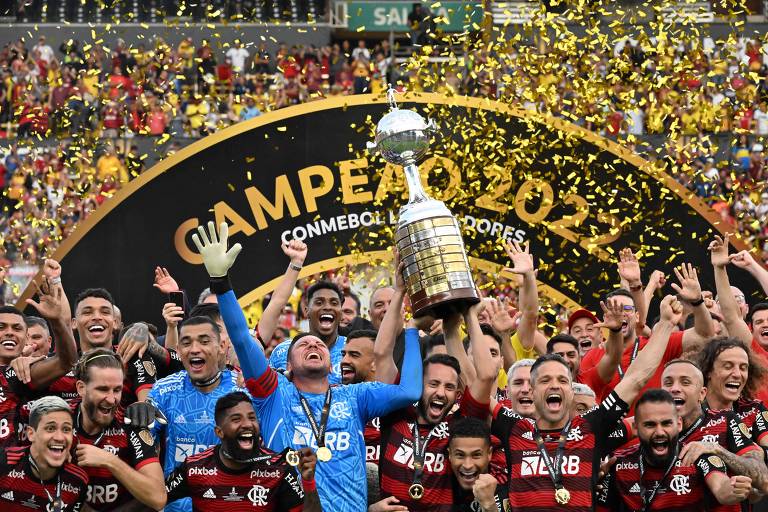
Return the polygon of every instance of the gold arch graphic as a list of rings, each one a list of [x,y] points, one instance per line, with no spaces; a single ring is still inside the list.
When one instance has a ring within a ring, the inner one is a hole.
[[[60,261],[84,236],[116,207],[155,178],[187,159],[222,141],[262,126],[311,113],[353,106],[387,103],[385,95],[372,95],[368,94],[330,98],[280,109],[234,125],[195,142],[159,162],[150,169],[131,181],[80,224],[70,236],[62,242],[52,257]],[[436,104],[450,106],[457,106],[491,111],[542,124],[584,140],[632,164],[667,187],[702,216],[721,233],[725,234],[725,226],[718,214],[708,207],[704,202],[665,173],[656,170],[645,160],[624,147],[595,133],[561,119],[517,108],[501,102],[487,99],[461,96],[449,97],[433,93],[408,92],[403,95],[401,103]],[[352,261],[360,256],[350,255],[326,260],[305,267],[305,275],[321,271],[312,269],[330,270],[332,261]],[[240,300],[242,305],[245,298],[253,298],[275,287],[278,277],[244,295]],[[502,267],[489,261],[474,259],[476,268],[497,271]],[[553,288],[543,285],[553,297],[560,297],[564,303],[577,304],[573,300]],[[24,307],[26,298],[32,297],[34,287],[30,285],[25,290],[17,303],[17,307]],[[736,236],[730,241],[739,251],[750,248]],[[360,262],[371,261],[366,256]],[[39,279],[40,272],[34,278]]]

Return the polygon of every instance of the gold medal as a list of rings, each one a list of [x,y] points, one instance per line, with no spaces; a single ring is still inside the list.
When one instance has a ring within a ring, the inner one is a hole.
[[[316,453],[318,460],[324,462],[330,461],[332,457],[332,453],[330,449],[324,446],[323,447],[319,447]]]
[[[424,488],[421,484],[415,483],[410,486],[408,491],[411,498],[415,500],[419,500],[423,497],[424,493]]]
[[[285,458],[287,463],[291,466],[298,466],[300,462],[300,457],[298,452],[293,450],[289,450],[286,454]]]
[[[557,503],[561,505],[565,505],[569,503],[570,499],[570,493],[565,487],[556,489],[555,494],[555,499]]]

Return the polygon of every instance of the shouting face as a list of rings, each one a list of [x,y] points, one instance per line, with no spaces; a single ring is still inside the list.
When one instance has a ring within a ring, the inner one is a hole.
[[[222,445],[230,456],[236,460],[246,460],[253,457],[255,452],[259,450],[259,444],[260,427],[253,406],[250,402],[243,401],[227,410],[220,424],[215,427],[215,433],[222,441]]]
[[[179,336],[179,356],[193,383],[202,383],[214,378],[221,368],[221,360],[224,348],[222,340],[211,324],[207,323],[182,326]]]
[[[706,391],[703,385],[703,378],[700,371],[691,364],[687,363],[674,363],[668,365],[664,370],[662,376],[662,388],[667,391],[672,395],[677,413],[682,419],[699,416],[701,409],[701,404],[704,399]]]
[[[340,366],[342,379],[343,384],[359,383],[369,380],[369,377],[373,375],[374,363],[374,357],[373,348],[375,340],[365,337],[360,337],[347,340],[341,352],[342,358]]]
[[[0,363],[7,364],[20,355],[27,339],[27,327],[23,319],[20,315],[13,313],[0,313]]]
[[[738,399],[747,383],[749,375],[749,361],[747,353],[741,347],[733,347],[724,350],[716,357],[708,379],[707,397],[712,396],[720,404],[730,404]]]
[[[83,352],[98,347],[103,347],[107,348],[111,346],[115,325],[115,321],[113,305],[106,299],[99,297],[87,297],[78,303],[75,314],[75,324]]]
[[[455,403],[458,390],[459,377],[454,368],[440,363],[431,363],[424,369],[424,382],[422,395],[418,405],[419,413],[428,424],[434,425],[440,423],[450,411]]]
[[[533,396],[535,408],[540,419],[557,428],[570,413],[573,398],[572,381],[569,367],[557,361],[546,361],[538,366],[536,374],[531,376],[531,384],[533,388]]]
[[[341,300],[338,294],[332,289],[320,289],[315,291],[309,301],[307,308],[309,322],[310,332],[315,335],[325,339],[328,339],[336,335],[341,317]]]
[[[288,363],[287,368],[292,374],[305,376],[307,375],[324,376],[331,372],[331,360],[329,350],[327,346],[318,336],[306,335],[293,343],[289,350]]]
[[[463,490],[471,490],[476,482],[479,475],[488,471],[491,455],[491,448],[487,439],[470,437],[457,437],[451,439],[449,443],[449,459],[455,478]]]
[[[43,415],[35,429],[30,426],[26,426],[28,438],[31,443],[30,451],[39,467],[58,468],[63,466],[68,459],[73,440],[73,422],[71,414],[66,411],[55,411]]]
[[[82,411],[92,423],[102,428],[106,428],[113,422],[115,414],[121,402],[124,375],[122,369],[114,368],[104,368],[92,367],[87,370],[89,374],[89,382],[77,381],[77,389],[82,399],[81,405]]]
[[[521,366],[516,368],[509,378],[507,388],[512,410],[518,414],[525,417],[531,417],[535,416],[535,406],[534,408],[532,389],[530,379],[530,366]]]
[[[647,402],[636,407],[636,414],[635,421],[639,439],[644,454],[650,464],[656,466],[664,466],[674,454],[674,449],[677,443],[679,434],[682,428],[682,421],[677,414],[674,404],[666,402]]]
[[[764,349],[768,350],[768,309],[765,309],[754,312],[752,318],[752,331],[753,337]]]

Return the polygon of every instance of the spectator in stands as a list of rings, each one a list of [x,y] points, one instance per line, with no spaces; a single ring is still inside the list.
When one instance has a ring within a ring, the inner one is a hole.
[[[253,98],[249,96],[246,100],[246,106],[241,109],[240,114],[240,118],[244,121],[261,115],[261,111],[256,106],[255,102]]]
[[[231,61],[233,70],[237,73],[242,73],[245,69],[245,64],[249,56],[248,50],[243,47],[240,40],[236,39],[232,48],[227,51],[226,55]]]

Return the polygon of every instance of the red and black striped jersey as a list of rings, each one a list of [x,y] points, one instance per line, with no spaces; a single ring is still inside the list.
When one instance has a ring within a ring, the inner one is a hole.
[[[367,423],[364,428],[364,438],[366,449],[366,461],[378,465],[380,452],[380,440],[381,436],[380,425],[380,418],[376,417]]]
[[[729,508],[719,504],[709,490],[705,480],[717,472],[726,476],[726,466],[720,457],[705,453],[691,466],[682,466],[680,459],[664,479],[665,467],[653,467],[647,464],[641,481],[639,462],[641,451],[639,445],[616,459],[616,463],[603,482],[603,490],[597,494],[596,512],[610,512],[618,510],[635,511],[642,511],[642,495],[643,489],[649,497],[652,490],[658,483],[658,489],[647,511],[670,512],[690,512],[695,510],[718,511],[726,510]]]
[[[570,493],[569,512],[589,512],[592,508],[595,482],[601,458],[626,442],[628,435],[627,427],[621,420],[629,407],[612,391],[605,400],[583,415],[574,417],[571,422],[566,439],[564,454],[561,461],[562,484]],[[555,502],[555,487],[534,438],[535,420],[521,417],[509,409],[497,406],[493,414],[492,433],[500,439],[505,450],[507,467],[509,471],[509,502],[511,511],[530,512],[559,510],[560,506]],[[541,431],[549,456],[555,456],[561,431]]]
[[[226,467],[221,461],[219,451],[221,445],[216,445],[196,455],[190,456],[166,478],[166,488],[168,495],[168,503],[187,497],[191,497],[193,511],[230,512],[246,511],[251,512],[297,512],[303,509],[304,493],[295,470],[285,462],[285,453],[275,453],[262,448],[266,455],[272,455],[269,459],[251,464],[243,470],[234,470]]]
[[[23,430],[20,426],[21,418],[22,414],[21,409],[34,395],[35,391],[31,384],[24,384],[18,377],[12,367],[8,366],[0,366],[0,447],[13,446],[19,444],[19,431]]]
[[[88,476],[82,468],[70,463],[66,463],[59,470],[57,477],[42,482],[33,475],[29,460],[29,447],[12,447],[0,451],[0,509],[4,512],[28,512],[32,510],[52,510],[51,503],[59,493],[62,505],[62,512],[78,512],[85,502],[88,482]]]
[[[131,468],[138,470],[148,464],[160,462],[154,444],[154,439],[147,429],[138,430],[126,427],[123,422],[122,412],[118,411],[109,427],[103,430],[95,436],[91,436],[82,430],[80,418],[80,400],[70,401],[75,421],[74,440],[72,452],[74,456],[78,444],[86,444],[93,445],[116,455]],[[89,477],[87,504],[96,511],[112,510],[135,500],[132,495],[118,479],[106,468],[88,467],[85,470]]]
[[[760,446],[768,447],[768,409],[764,403],[758,400],[740,398],[733,404],[733,409],[748,429],[751,439]]]
[[[680,437],[683,445],[698,441],[718,444],[730,452],[740,456],[754,450],[761,452],[761,448],[751,439],[748,428],[734,411],[717,411],[705,408],[701,426],[688,434]]]
[[[487,415],[488,405],[477,404],[467,390],[461,398],[459,410],[446,416],[442,422],[436,425],[418,425],[419,433],[422,443],[430,436],[424,450],[423,470],[421,484],[424,488],[423,497],[419,500],[413,500],[407,491],[413,483],[414,439],[413,430],[417,420],[417,412],[415,406],[399,410],[381,418],[381,442],[379,471],[380,493],[382,499],[394,495],[401,505],[412,511],[428,510],[434,512],[450,512],[453,502],[453,475],[448,458],[449,425],[458,415],[463,414],[466,406],[475,409],[484,407]]]

